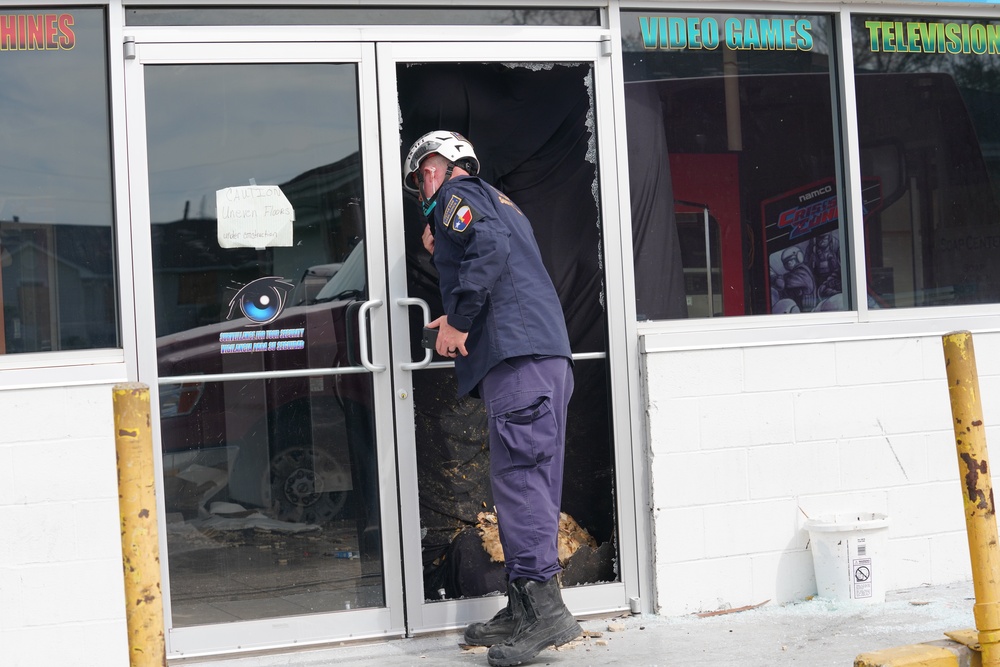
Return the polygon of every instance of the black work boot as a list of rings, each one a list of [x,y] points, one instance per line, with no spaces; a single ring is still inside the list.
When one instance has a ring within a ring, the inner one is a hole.
[[[477,646],[491,646],[503,642],[511,636],[515,627],[513,613],[515,590],[508,581],[507,590],[508,601],[506,607],[502,609],[489,621],[473,623],[467,626],[464,632],[464,640],[466,645]]]
[[[555,577],[543,582],[517,578],[509,587],[515,594],[511,597],[514,628],[513,634],[501,644],[494,644],[488,651],[488,662],[491,667],[511,667],[532,659],[542,650],[550,646],[560,646],[582,635],[582,629],[563,602],[558,582]]]

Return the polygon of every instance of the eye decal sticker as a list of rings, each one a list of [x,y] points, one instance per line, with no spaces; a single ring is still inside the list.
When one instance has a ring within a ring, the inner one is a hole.
[[[279,277],[265,277],[254,280],[240,288],[229,304],[229,312],[226,319],[232,319],[237,305],[244,316],[252,322],[261,325],[267,324],[275,320],[282,312],[288,292],[295,286],[291,283]]]

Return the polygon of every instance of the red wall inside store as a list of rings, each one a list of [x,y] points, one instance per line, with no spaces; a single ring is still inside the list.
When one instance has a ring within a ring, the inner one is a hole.
[[[739,193],[738,155],[734,153],[718,154],[670,154],[671,174],[675,199],[707,205],[711,215],[715,217],[720,227],[723,312],[726,316],[745,314],[743,254]],[[687,212],[700,210],[689,206],[677,204],[677,210]]]

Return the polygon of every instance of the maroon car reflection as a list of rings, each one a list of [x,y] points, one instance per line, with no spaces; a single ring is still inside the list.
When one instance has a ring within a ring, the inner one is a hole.
[[[157,340],[161,429],[167,509],[189,515],[206,513],[209,502],[223,500],[266,511],[282,520],[320,523],[338,515],[356,483],[351,474],[351,439],[363,438],[368,429],[350,421],[369,420],[370,384],[357,356],[358,312],[365,299],[364,246],[360,243],[344,263],[312,267],[293,288],[273,318],[257,324],[236,309],[233,319],[164,336]],[[353,369],[343,374],[322,375],[312,373],[332,368]],[[198,376],[216,376],[199,382]]]

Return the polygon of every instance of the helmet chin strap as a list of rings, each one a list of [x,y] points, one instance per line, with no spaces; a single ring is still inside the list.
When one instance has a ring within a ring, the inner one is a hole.
[[[440,189],[440,186],[429,199],[421,202],[422,212],[425,217],[429,217],[436,206],[438,193]],[[453,163],[449,163],[445,173],[444,182],[447,182],[451,178],[455,164]],[[418,170],[417,177],[421,191],[424,183],[423,178]]]

